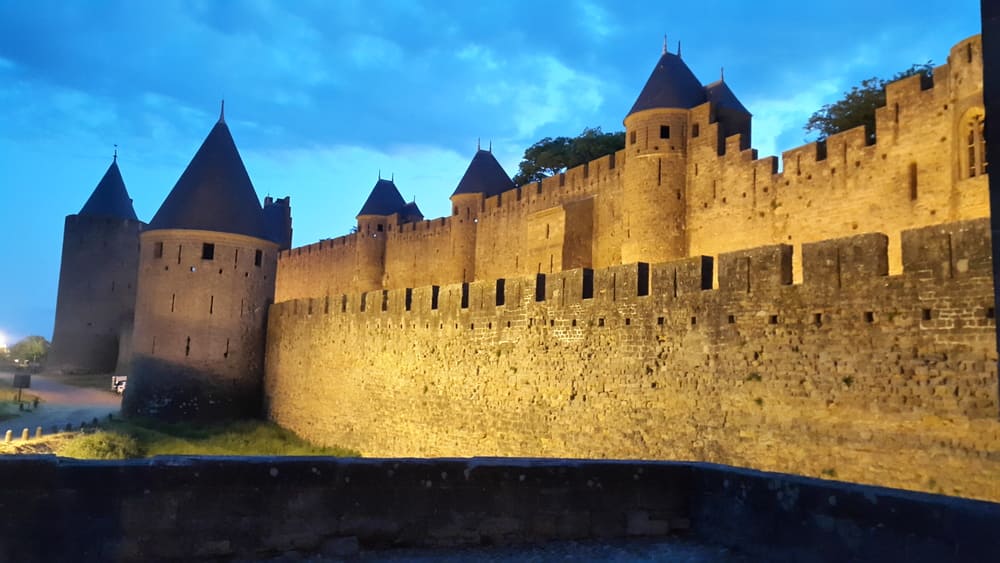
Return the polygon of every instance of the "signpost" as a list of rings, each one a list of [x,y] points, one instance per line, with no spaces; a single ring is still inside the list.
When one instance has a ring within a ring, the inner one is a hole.
[[[31,378],[31,374],[27,373],[16,373],[13,378],[13,387],[18,389],[17,402],[21,403],[22,391],[25,388],[30,388]]]

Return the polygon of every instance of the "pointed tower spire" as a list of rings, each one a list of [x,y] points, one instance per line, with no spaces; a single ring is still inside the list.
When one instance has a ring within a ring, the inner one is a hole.
[[[681,57],[681,42],[679,39],[678,41],[677,56],[680,57]]]
[[[225,101],[222,98],[221,102],[220,115],[219,119],[219,123],[225,123],[224,108]]]
[[[724,81],[725,80],[724,73],[724,66],[723,66],[721,67],[720,68],[720,81]]]
[[[665,41],[663,53],[628,115],[641,111],[651,109],[689,109],[707,101],[703,86],[678,54],[672,54],[667,51]]]
[[[117,164],[115,155],[111,164],[105,174],[78,214],[83,215],[138,220],[134,210],[133,205],[125,186]]]
[[[667,36],[665,33],[663,37],[663,42],[662,53],[663,55],[667,54]]]
[[[113,163],[116,163],[117,161],[117,144],[114,144]]]
[[[263,239],[267,239],[262,206],[227,125],[220,114],[220,121],[216,123],[149,224],[148,230],[167,229],[201,230],[244,235]]]
[[[516,187],[491,152],[481,150],[477,152],[452,195],[481,193],[486,197],[490,197]]]

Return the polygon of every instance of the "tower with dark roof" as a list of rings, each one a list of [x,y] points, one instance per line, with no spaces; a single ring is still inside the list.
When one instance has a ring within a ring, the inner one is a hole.
[[[53,340],[48,360],[49,368],[67,373],[110,373],[128,360],[128,345],[135,303],[138,257],[137,245],[142,223],[138,220],[120,172],[116,157],[78,214],[66,216]]]
[[[475,277],[477,228],[480,214],[484,212],[485,200],[515,187],[513,182],[490,151],[478,149],[452,195],[450,199],[452,204],[452,247],[454,256],[455,272],[450,278],[464,282],[475,281]]]
[[[688,138],[698,132],[689,129],[690,110],[709,101],[710,94],[718,97],[728,92],[728,88],[708,91],[694,75],[678,54],[669,53],[664,45],[663,53],[623,123],[626,129],[626,160],[623,179],[624,240],[622,246],[622,262],[659,262],[682,258],[688,256],[688,243],[686,233],[686,200]]]
[[[140,238],[140,253],[131,374],[122,409],[126,416],[151,416],[160,418],[206,420],[259,415],[267,309],[273,300],[277,252],[290,236],[290,209],[280,215],[288,221],[271,228],[225,121],[221,116]]]

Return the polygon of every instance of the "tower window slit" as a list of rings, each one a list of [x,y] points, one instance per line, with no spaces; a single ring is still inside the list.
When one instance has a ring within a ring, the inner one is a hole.
[[[261,250],[257,249],[255,252],[254,264],[256,267],[260,267],[262,263],[262,257],[263,255]]]
[[[190,354],[190,344],[191,340],[189,336],[186,339],[185,352],[185,356],[189,356]]]
[[[210,315],[214,314],[214,295],[213,295],[211,296],[210,297],[210,304],[209,313]]]

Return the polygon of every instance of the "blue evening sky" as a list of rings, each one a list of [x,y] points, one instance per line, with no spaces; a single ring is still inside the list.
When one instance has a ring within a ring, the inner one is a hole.
[[[295,246],[347,233],[378,174],[393,176],[405,199],[415,198],[428,218],[449,213],[449,197],[482,138],[512,177],[525,148],[544,136],[576,135],[589,125],[616,131],[659,57],[664,33],[703,83],[715,81],[724,65],[726,81],[754,116],[753,145],[765,157],[802,144],[807,116],[867,76],[889,76],[917,62],[944,63],[951,45],[980,31],[978,0],[702,1],[621,2],[590,0],[482,1],[281,0],[211,1],[0,0],[0,331],[10,341],[29,334],[52,335],[64,216],[78,212],[110,163],[114,144],[119,145],[119,165],[140,219],[149,221],[218,117],[220,98],[226,99],[226,119],[260,197],[291,195]]]

